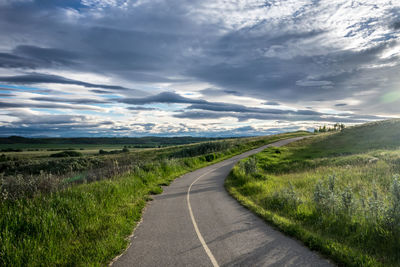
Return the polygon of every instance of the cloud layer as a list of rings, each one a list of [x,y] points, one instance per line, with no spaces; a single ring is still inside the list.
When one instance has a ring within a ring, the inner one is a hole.
[[[92,135],[256,135],[296,129],[311,129],[317,125],[341,122],[352,124],[398,116],[400,96],[400,42],[400,3],[388,0],[377,1],[315,0],[288,0],[184,1],[172,0],[140,1],[118,0],[46,1],[32,0],[0,1],[0,130],[0,134],[73,136]]]

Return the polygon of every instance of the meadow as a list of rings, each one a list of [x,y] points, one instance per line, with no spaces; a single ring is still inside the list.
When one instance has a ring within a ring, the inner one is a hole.
[[[311,138],[307,138],[284,147],[272,147],[237,164],[226,182],[226,188],[239,202],[282,231],[299,239],[312,249],[320,251],[340,265],[351,266],[400,266],[400,120],[388,120],[347,128],[339,132],[319,134]]]
[[[170,138],[164,137],[141,137],[133,138],[118,137],[79,138],[27,138],[16,136],[9,137],[0,137],[0,154],[3,154],[8,157],[29,159],[36,158],[44,158],[49,156],[56,151],[76,150],[85,155],[91,155],[98,154],[99,150],[110,151],[123,149],[125,147],[131,150],[158,148],[196,143],[209,141],[222,140],[219,138],[185,137],[174,137]]]
[[[142,210],[153,194],[161,193],[164,186],[185,173],[236,155],[248,150],[282,139],[311,134],[307,132],[297,132],[263,137],[216,140],[161,148],[121,151],[114,154],[84,155],[74,157],[54,158],[50,157],[10,160],[6,159],[3,161],[11,166],[0,178],[0,266],[99,266],[107,264],[127,247],[129,236],[141,217]]]

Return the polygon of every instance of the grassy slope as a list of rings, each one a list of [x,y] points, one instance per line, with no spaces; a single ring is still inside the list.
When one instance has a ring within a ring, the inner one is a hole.
[[[400,171],[400,120],[392,120],[367,124],[347,129],[339,133],[321,135],[294,143],[286,147],[268,149],[238,164],[234,169],[226,184],[227,190],[244,205],[285,232],[300,239],[307,245],[324,253],[340,264],[351,266],[400,266],[400,184],[396,176]],[[251,165],[256,165],[257,169],[252,171]]]
[[[261,138],[255,138],[247,139],[239,149],[228,151],[224,153],[217,153],[216,158],[213,162],[204,161],[204,156],[175,159],[163,159],[149,163],[141,168],[135,168],[121,177],[71,187],[55,193],[44,195],[39,195],[33,198],[0,203],[0,266],[46,266],[51,265],[74,266],[95,266],[104,265],[125,248],[128,242],[126,238],[140,219],[142,210],[150,194],[161,193],[160,185],[167,185],[175,178],[187,172],[227,158],[258,146],[285,138],[304,135],[304,133],[285,134]]]

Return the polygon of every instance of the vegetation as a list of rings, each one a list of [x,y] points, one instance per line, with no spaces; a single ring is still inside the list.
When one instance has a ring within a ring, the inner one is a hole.
[[[99,150],[99,154],[101,155],[110,154],[114,154],[125,153],[129,152],[129,148],[128,150],[127,146],[123,146],[125,147],[121,150],[118,150],[106,151],[102,149]]]
[[[78,157],[82,156],[82,153],[81,153],[77,151],[62,151],[62,152],[51,154],[50,157]]]
[[[0,266],[19,266],[23,265],[40,266],[58,265],[69,266],[94,266],[105,265],[125,248],[128,242],[126,238],[140,219],[142,210],[150,194],[162,193],[161,185],[167,185],[175,178],[187,172],[227,158],[253,148],[282,139],[310,134],[306,132],[298,132],[265,137],[234,139],[230,140],[228,145],[220,145],[218,141],[207,143],[204,154],[193,156],[184,156],[185,152],[179,151],[192,151],[205,145],[198,144],[185,146],[170,147],[163,149],[144,150],[125,153],[92,157],[87,156],[46,160],[48,164],[39,169],[39,174],[29,174],[3,175],[0,180]],[[66,173],[51,167],[68,168],[69,164],[81,165]]]
[[[336,123],[332,126],[334,127],[327,127],[326,125],[322,126],[319,126],[319,128],[314,129],[314,133],[322,133],[336,131],[341,131],[345,129],[345,125],[343,124]]]
[[[285,232],[298,238],[311,248],[318,250],[332,258],[339,264],[351,266],[400,266],[400,260],[400,141],[398,137],[400,132],[400,120],[388,120],[347,128],[339,132],[322,134],[279,148],[270,148],[237,164],[226,182],[227,190],[244,205]]]
[[[207,141],[216,140],[219,138],[213,138],[193,137],[189,136],[183,137],[139,137],[135,138],[127,137],[102,137],[94,138],[90,137],[70,138],[28,138],[17,136],[12,136],[8,137],[0,137],[0,147],[4,147],[5,149],[12,146],[16,146],[19,148],[35,147],[31,145],[38,145],[43,147],[55,145],[55,146],[66,145],[130,145],[133,147],[138,147],[142,148],[147,147],[169,146],[174,145],[179,145],[202,142]]]

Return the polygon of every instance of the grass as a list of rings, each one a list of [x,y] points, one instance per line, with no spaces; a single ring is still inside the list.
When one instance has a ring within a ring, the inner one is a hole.
[[[318,250],[341,265],[352,266],[400,266],[400,260],[400,137],[400,120],[391,120],[372,123],[349,128],[341,132],[324,134],[302,140],[281,148],[270,148],[237,164],[226,182],[227,190],[245,206],[286,233],[301,240],[312,249]]]
[[[128,242],[127,237],[140,219],[142,210],[147,201],[151,199],[150,195],[163,192],[160,185],[166,185],[182,174],[230,157],[250,149],[278,140],[308,134],[304,132],[298,132],[265,137],[239,139],[235,140],[235,145],[223,150],[195,156],[174,158],[170,155],[176,152],[176,148],[161,150],[153,156],[147,155],[146,161],[137,162],[133,161],[122,173],[118,173],[114,176],[89,183],[71,185],[58,190],[38,191],[29,197],[4,198],[0,205],[0,266],[7,266],[98,266],[105,265],[126,248]],[[197,146],[191,145],[181,147],[185,149]],[[18,186],[13,185],[10,189],[18,190]],[[81,179],[80,175],[68,179]],[[9,191],[3,190],[2,195]],[[120,168],[117,164],[113,168]]]

